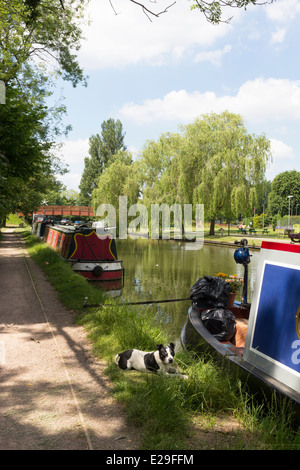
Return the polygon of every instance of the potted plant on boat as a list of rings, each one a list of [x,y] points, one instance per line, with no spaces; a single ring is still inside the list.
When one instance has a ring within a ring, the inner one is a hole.
[[[230,292],[228,300],[228,307],[232,307],[234,304],[235,299],[236,295],[240,288],[243,284],[243,278],[241,278],[237,275],[236,274],[232,275],[225,274],[225,273],[220,272],[215,276],[222,278],[229,284],[230,288]]]

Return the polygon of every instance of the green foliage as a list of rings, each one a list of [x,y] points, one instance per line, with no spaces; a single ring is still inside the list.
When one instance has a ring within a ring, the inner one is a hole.
[[[269,226],[272,222],[272,218],[266,213],[265,214],[255,215],[257,216],[253,217],[253,228],[261,228]]]
[[[128,204],[130,205],[134,204],[137,200],[139,192],[138,165],[132,162],[131,154],[125,151],[119,151],[114,157],[113,161],[100,176],[98,180],[98,185],[92,194],[92,203],[96,211],[98,205],[107,203],[112,204],[118,213],[119,200],[119,196],[126,195],[128,198]]]
[[[219,115],[212,114],[204,117],[206,128],[202,136],[204,140],[204,150],[207,156],[200,174],[200,184],[194,189],[194,202],[204,203],[206,218],[213,221],[222,214],[228,221],[242,213],[246,216],[252,211],[256,200],[256,189],[263,180],[266,164],[270,158],[270,144],[264,136],[256,137],[248,134],[244,127],[240,116],[226,112]]]
[[[116,307],[105,305],[101,308],[86,314],[79,320],[90,332],[91,339],[93,339],[95,348],[98,353],[108,356],[112,355],[117,352],[131,347],[144,350],[151,350],[156,348],[156,344],[166,341],[159,324],[153,322],[153,318],[149,314],[149,309],[122,307],[118,306],[116,301]],[[126,328],[124,325],[124,318],[126,318]],[[108,303],[113,303],[111,298]]]
[[[41,60],[46,64],[50,57],[57,63],[56,73],[66,80],[70,80],[74,86],[81,82],[85,83],[83,72],[79,65],[73,52],[79,49],[82,33],[79,25],[82,20],[83,10],[86,2],[82,0],[64,0],[64,8],[57,2],[51,0],[31,1],[14,0],[6,1],[2,0],[0,4],[0,38],[1,44],[0,79],[7,84],[22,73],[24,64],[28,63],[30,59]]]
[[[275,230],[275,229],[277,225],[278,220],[282,217],[281,216],[280,214],[275,214],[272,219],[272,225],[274,232]]]
[[[264,135],[256,136],[248,134],[244,126],[241,116],[226,111],[218,115],[213,113],[198,118],[193,123],[182,127],[182,135],[168,133],[161,135],[157,142],[147,141],[137,161],[133,162],[128,154],[120,152],[112,158],[109,165],[100,167],[101,174],[96,187],[93,192],[92,201],[95,208],[102,203],[110,203],[117,209],[119,196],[123,195],[128,197],[128,205],[139,203],[139,194],[143,196],[142,202],[148,208],[153,204],[194,204],[204,204],[206,220],[212,221],[210,234],[214,234],[214,219],[222,217],[229,220],[250,215],[257,203],[265,204],[267,187],[264,177],[266,166],[271,159],[270,144]],[[88,165],[92,165],[92,158],[86,161],[86,170],[90,175],[87,188],[92,188],[95,174],[99,175],[97,171],[90,172]],[[94,161],[99,166],[98,157]]]
[[[195,120],[192,124],[182,127],[182,135],[176,134],[166,134],[161,136],[157,143],[152,141],[147,143],[140,158],[141,180],[140,185],[143,192],[143,203],[147,205],[154,203],[165,203],[196,204],[203,203],[205,208],[205,218],[212,221],[212,228],[216,218],[223,217],[228,220],[239,217],[240,213],[244,216],[251,214],[257,200],[257,195],[262,192],[261,188],[264,183],[264,175],[267,164],[271,158],[269,141],[263,135],[259,136],[249,135],[244,126],[241,116],[227,112],[219,114],[211,113]]]
[[[120,151],[125,151],[126,147],[124,144],[124,137],[122,124],[119,120],[109,119],[101,124],[101,130],[102,128],[101,136],[98,134],[91,136],[89,140],[89,151],[90,157],[85,157],[84,161],[85,165],[79,186],[80,190],[80,203],[84,205],[90,205],[92,193],[98,186],[98,178],[102,173],[114,160],[114,156]]]
[[[196,9],[200,11],[204,15],[208,22],[214,24],[218,24],[222,22],[230,22],[232,17],[223,20],[222,15],[224,10],[229,7],[234,8],[242,8],[246,9],[249,5],[261,5],[273,3],[274,0],[259,1],[255,0],[209,0],[211,1],[203,0],[196,0],[196,4],[194,4],[190,9]]]
[[[181,397],[178,391],[179,383],[180,379],[170,378],[163,379],[160,377],[147,375],[138,380],[136,376],[129,380],[124,377],[119,378],[114,391],[114,396],[126,406],[128,418],[132,424],[143,431],[141,448],[148,450],[174,450],[178,449],[183,450],[187,448],[186,443],[186,436],[190,431],[191,417],[185,411],[181,403]]]
[[[253,218],[253,228],[262,228],[262,217],[258,215],[254,217]]]
[[[24,223],[24,220],[20,218],[17,214],[10,214],[8,218],[6,220],[6,224],[14,225],[18,226],[19,224]]]
[[[59,103],[51,109],[45,102],[51,93],[52,86],[56,86],[53,79],[59,76],[72,82],[74,86],[80,83],[86,83],[81,69],[73,52],[79,49],[81,37],[80,23],[82,18],[85,0],[66,0],[62,3],[49,0],[1,0],[0,5],[0,40],[1,44],[0,61],[0,80],[5,83],[6,101],[0,107],[0,220],[4,219],[7,214],[19,210],[25,213],[30,212],[40,205],[44,192],[53,188],[54,175],[64,171],[59,161],[53,154],[55,140],[62,130],[61,117],[66,108]],[[49,69],[49,57],[51,57],[51,69]]]
[[[78,205],[79,196],[78,192],[72,189],[67,189],[61,182],[55,181],[50,190],[50,188],[43,192],[44,198],[47,202],[48,205]]]
[[[40,205],[42,194],[47,187],[53,186],[54,172],[58,168],[53,166],[53,161],[50,149],[52,144],[51,125],[51,114],[45,106],[45,92],[42,81],[35,76],[28,74],[27,79],[29,83],[31,79],[35,81],[35,90],[28,89],[28,94],[23,95],[22,89],[10,83],[6,91],[6,103],[0,106],[0,169],[1,173],[0,184],[0,218],[11,212],[21,211],[25,214]]]
[[[300,205],[300,172],[293,170],[291,171],[286,171],[281,173],[274,178],[271,184],[271,192],[269,193],[268,204],[268,211],[271,215],[280,214],[281,217],[288,214],[289,206],[289,200],[288,196],[291,195],[293,196],[290,203],[290,208],[291,214],[295,214],[297,205]]]

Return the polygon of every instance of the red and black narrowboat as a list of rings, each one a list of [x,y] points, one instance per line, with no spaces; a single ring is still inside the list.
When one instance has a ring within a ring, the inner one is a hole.
[[[38,221],[33,224],[32,232],[43,239],[47,244],[60,254],[62,258],[68,262],[74,271],[82,275],[89,281],[97,281],[104,290],[117,290],[123,287],[123,262],[117,258],[117,252],[115,239],[110,233],[102,228],[90,227],[85,225],[75,226],[52,225],[45,222]]]

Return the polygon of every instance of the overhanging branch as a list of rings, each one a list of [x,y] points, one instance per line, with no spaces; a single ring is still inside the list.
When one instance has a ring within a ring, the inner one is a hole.
[[[194,9],[198,9],[205,17],[207,21],[213,24],[226,23],[230,22],[231,18],[226,20],[222,20],[222,16],[223,8],[229,7],[232,8],[242,8],[246,9],[250,5],[262,5],[271,4],[277,0],[211,0],[207,1],[203,0],[193,0],[196,2],[189,8]],[[160,11],[157,12],[152,9],[154,8],[147,8],[145,4],[146,0],[128,0],[138,6],[139,6],[151,22],[151,17],[155,17],[157,18],[168,11],[171,7],[175,5],[176,1],[175,1]],[[115,9],[113,4],[113,0],[109,0],[111,6],[113,10],[116,15],[118,14]],[[157,4],[160,2],[153,0],[147,0],[153,4]]]
[[[131,2],[139,6],[145,14],[150,21],[151,21],[151,16],[159,17],[164,13],[168,12],[169,8],[170,8],[177,2],[175,1],[170,4],[162,10],[158,12],[156,12],[146,7],[145,4],[136,0],[128,0]],[[113,1],[111,0],[109,0],[111,6],[116,16],[118,14],[115,8],[114,9]],[[156,2],[149,0],[152,3],[156,3]]]

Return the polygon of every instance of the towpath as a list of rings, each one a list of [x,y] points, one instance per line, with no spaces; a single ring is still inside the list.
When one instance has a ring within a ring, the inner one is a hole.
[[[10,229],[6,229],[0,242],[0,450],[132,450],[138,447],[136,432],[126,424],[125,415],[121,407],[111,398],[109,382],[103,373],[105,365],[94,357],[84,329],[74,323],[74,314],[62,306],[53,287],[49,284],[40,268],[31,260],[26,251],[22,240]]]

